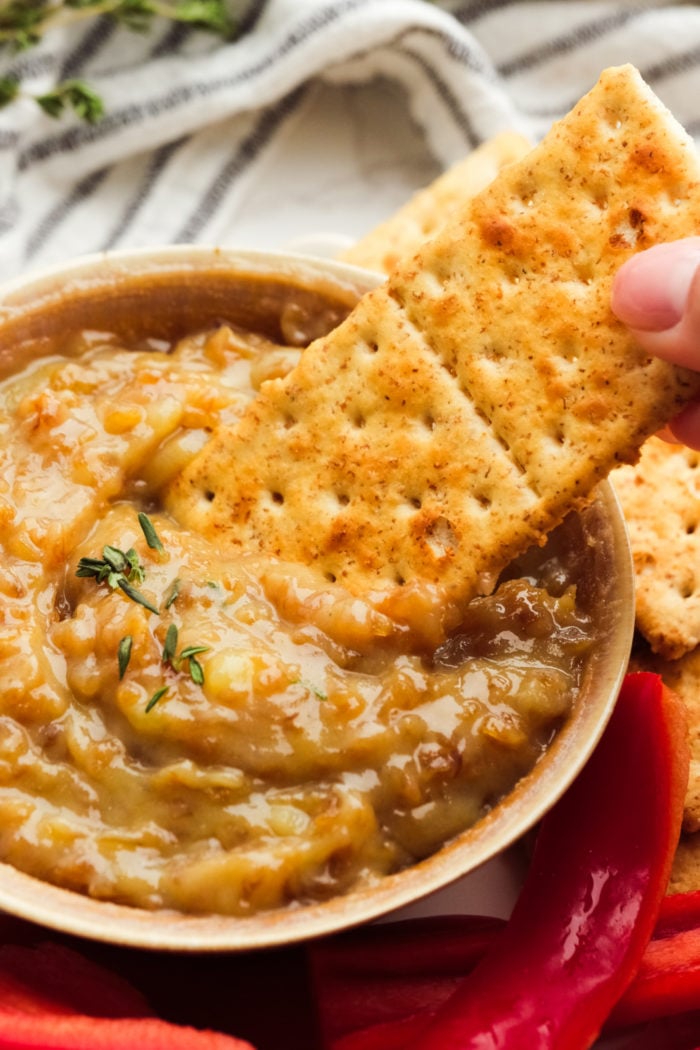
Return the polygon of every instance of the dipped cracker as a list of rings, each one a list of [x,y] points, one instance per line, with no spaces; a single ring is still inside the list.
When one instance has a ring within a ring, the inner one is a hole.
[[[645,355],[609,310],[611,282],[621,263],[636,251],[700,227],[700,168],[692,142],[630,66],[607,70],[593,90],[524,159],[508,166],[412,258],[393,269],[386,283],[364,297],[338,329],[311,344],[288,377],[265,384],[234,429],[220,428],[166,495],[168,506],[188,525],[226,545],[261,551],[278,558],[308,564],[389,609],[418,587],[447,600],[463,601],[480,592],[517,553],[538,542],[618,464],[635,460],[642,443],[700,389],[700,377]]]
[[[531,147],[527,139],[515,132],[507,131],[495,136],[484,143],[462,160],[452,166],[426,187],[416,193],[405,205],[341,254],[343,260],[367,269],[388,273],[400,259],[410,256],[447,221],[451,215],[491,182],[503,166],[523,157]]]
[[[627,522],[634,562],[636,582],[636,625],[655,652],[670,660],[678,658],[700,645],[700,452],[653,437],[643,447],[639,460],[635,465],[618,468],[611,476]]]

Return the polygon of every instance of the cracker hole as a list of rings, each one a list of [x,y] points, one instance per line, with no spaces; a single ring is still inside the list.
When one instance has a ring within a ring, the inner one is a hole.
[[[354,412],[350,417],[350,421],[353,426],[358,429],[364,428],[366,424],[366,418],[362,413],[358,412]]]
[[[336,496],[337,501],[340,506],[346,506],[350,503],[350,498],[347,494],[343,493],[337,493]]]
[[[406,582],[405,577],[401,573],[397,572],[394,578],[395,583],[399,586],[404,586]]]
[[[373,340],[369,340],[365,343],[367,351],[371,354],[377,354],[379,347],[377,342]]]
[[[215,492],[209,489],[204,491],[204,498],[209,502],[213,502],[215,498]]]
[[[486,510],[490,508],[492,504],[492,500],[490,496],[484,492],[476,492],[474,495],[477,501],[482,508]]]
[[[694,581],[689,581],[681,585],[679,589],[679,593],[682,599],[689,599],[694,595],[695,591],[695,585]]]
[[[697,526],[697,520],[692,520],[687,523],[685,529],[686,535],[692,535],[696,532]]]
[[[433,415],[428,413],[424,415],[422,421],[423,425],[427,430],[432,432],[435,429],[436,423],[435,419]]]
[[[276,490],[271,490],[270,495],[272,502],[281,505],[285,503],[284,496],[280,491]]]
[[[413,508],[417,510],[421,509],[422,505],[422,500],[418,497],[410,497],[407,501],[409,505]]]
[[[290,414],[286,414],[283,418],[283,425],[285,429],[289,429],[296,425],[297,421],[295,417]]]
[[[324,573],[325,578],[328,582],[333,583],[337,582],[337,576],[332,572],[328,571]]]

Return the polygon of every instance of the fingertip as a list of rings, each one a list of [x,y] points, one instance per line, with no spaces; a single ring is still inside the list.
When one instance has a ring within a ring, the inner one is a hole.
[[[668,425],[660,435],[666,440],[670,440],[687,446],[700,452],[700,401],[693,401],[683,409]]]
[[[629,327],[638,331],[659,332],[666,331],[678,324],[683,315],[693,277],[700,266],[700,237],[692,237],[651,247],[633,256],[622,265],[613,282],[611,306],[615,315]]]

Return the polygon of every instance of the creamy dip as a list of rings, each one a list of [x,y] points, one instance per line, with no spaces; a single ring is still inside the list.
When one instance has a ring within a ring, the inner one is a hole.
[[[313,571],[255,556],[231,556],[178,524],[177,505],[165,500],[169,484],[200,449],[218,422],[232,423],[262,381],[290,369],[299,351],[223,325],[175,342],[152,340],[125,346],[117,336],[91,331],[38,339],[22,348],[18,367],[0,386],[0,859],[43,879],[97,897],[141,907],[239,914],[318,901],[378,879],[430,854],[485,813],[535,764],[570,710],[594,634],[589,617],[577,602],[576,567],[554,549],[460,612],[447,639],[433,644],[430,631],[392,620]]]

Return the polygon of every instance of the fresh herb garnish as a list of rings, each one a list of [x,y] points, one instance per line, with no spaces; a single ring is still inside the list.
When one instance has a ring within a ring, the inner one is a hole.
[[[60,118],[66,109],[71,109],[82,119],[88,123],[93,124],[98,122],[104,114],[104,106],[101,99],[94,90],[81,80],[71,79],[61,83],[51,90],[43,94],[34,96],[36,102],[45,113],[54,118]]]
[[[101,559],[86,557],[79,559],[76,576],[84,578],[95,578],[98,583],[106,582],[111,589],[120,588],[130,599],[156,614],[160,611],[130,581],[142,582],[145,578],[145,571],[139,562],[137,552],[132,548],[125,552],[111,545],[104,545]]]
[[[171,607],[178,597],[180,590],[181,582],[180,578],[175,578],[172,582],[168,596],[164,603],[164,609],[167,610]]]
[[[184,660],[188,661],[188,667],[191,679],[198,685],[203,685],[204,681],[204,672],[200,662],[195,658],[199,654],[208,651],[209,646],[189,646],[182,650],[179,657],[180,663]]]
[[[228,10],[227,0],[4,0],[0,0],[0,46],[19,53],[38,44],[46,33],[54,29],[68,26],[85,19],[105,16],[128,30],[142,33],[150,30],[155,19],[162,18],[214,33],[225,39],[231,39],[234,34],[234,24]],[[91,123],[98,121],[103,113],[103,104],[98,95],[82,80],[70,79],[56,85],[46,93],[30,96],[51,117],[58,118],[71,109],[82,119]],[[9,104],[22,92],[19,78],[11,74],[0,78],[0,108]]]
[[[150,518],[143,512],[138,513],[138,520],[149,548],[161,552],[165,551],[163,545]]]
[[[122,679],[128,666],[130,660],[132,649],[132,636],[126,634],[120,641],[118,647],[118,658],[119,678]]]
[[[300,678],[293,680],[292,684],[300,684],[319,699],[323,701],[327,701],[328,696],[325,692],[315,685]]]
[[[167,629],[165,642],[162,653],[162,658],[163,662],[173,664],[176,654],[178,638],[178,629],[175,623],[171,623]]]
[[[168,691],[169,687],[167,685],[163,685],[153,693],[148,702],[145,709],[145,713],[149,713]]]

